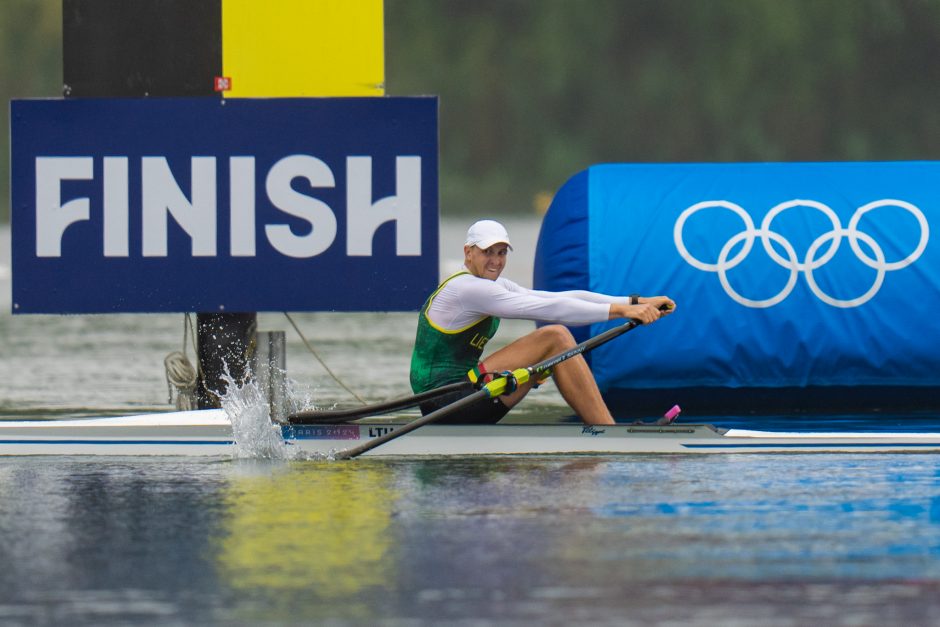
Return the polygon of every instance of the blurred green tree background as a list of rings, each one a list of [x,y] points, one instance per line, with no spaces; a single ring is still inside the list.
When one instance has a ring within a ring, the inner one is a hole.
[[[9,221],[10,166],[9,121],[9,101],[14,98],[62,96],[62,17],[61,0],[0,0],[0,102],[3,110],[0,114],[0,223]]]
[[[441,206],[444,214],[526,212],[545,205],[553,192],[573,174],[598,162],[776,161],[937,159],[940,150],[940,0],[385,0],[387,94],[393,95],[436,94],[440,96]],[[0,5],[0,94],[1,98],[59,96],[61,92],[61,0],[1,0]],[[2,198],[9,199],[8,151],[0,151]],[[8,133],[8,107],[4,107],[3,138]]]

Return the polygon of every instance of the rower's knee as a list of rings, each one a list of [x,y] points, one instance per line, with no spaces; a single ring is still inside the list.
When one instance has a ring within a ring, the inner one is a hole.
[[[539,331],[545,336],[547,341],[555,352],[565,350],[575,346],[576,342],[569,329],[562,325],[555,324],[542,327]]]

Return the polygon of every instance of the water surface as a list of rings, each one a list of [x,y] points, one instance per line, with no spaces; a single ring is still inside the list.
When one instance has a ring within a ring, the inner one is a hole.
[[[724,455],[702,456],[557,457],[297,462],[159,460],[5,459],[0,462],[0,622],[29,624],[178,623],[249,623],[427,624],[480,621],[504,624],[645,624],[674,621],[680,624],[805,624],[822,620],[829,624],[926,624],[937,607],[940,543],[940,463],[929,455]]]

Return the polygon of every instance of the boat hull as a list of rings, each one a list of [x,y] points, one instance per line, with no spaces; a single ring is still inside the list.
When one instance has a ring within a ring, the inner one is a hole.
[[[708,425],[676,424],[663,427],[631,425],[596,427],[573,424],[528,425],[514,424],[482,425],[436,425],[430,424],[367,452],[366,456],[543,455],[586,454],[608,455],[625,454],[687,454],[847,452],[940,452],[940,433],[890,433],[868,432],[842,433],[784,433],[735,429],[725,430]],[[233,457],[235,453],[235,439],[229,418],[220,409],[123,417],[57,421],[28,421],[0,422],[0,456],[49,455]],[[405,424],[386,423],[282,426],[287,457],[306,458],[328,457],[395,429]]]
[[[571,454],[692,454],[737,453],[861,452],[940,452],[940,433],[781,433],[720,429],[704,424],[673,425],[664,427],[623,425],[600,427],[561,424],[545,425],[429,425],[367,452],[366,456],[405,456],[498,455],[519,454],[542,455]],[[285,428],[285,442],[311,453],[329,454],[357,445],[366,440],[382,435],[399,425],[322,425]]]
[[[234,440],[231,423],[222,410],[175,412],[124,417],[42,421],[18,421],[0,422],[0,456],[40,455],[156,456],[200,456],[215,457],[232,455]]]

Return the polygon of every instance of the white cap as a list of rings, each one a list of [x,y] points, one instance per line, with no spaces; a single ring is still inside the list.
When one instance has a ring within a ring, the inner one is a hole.
[[[471,225],[468,230],[465,245],[470,246],[475,246],[484,250],[492,246],[497,243],[506,243],[511,251],[512,248],[507,231],[503,225],[493,220],[486,219],[478,221]]]

